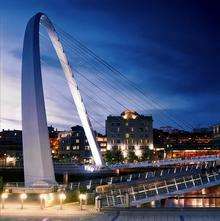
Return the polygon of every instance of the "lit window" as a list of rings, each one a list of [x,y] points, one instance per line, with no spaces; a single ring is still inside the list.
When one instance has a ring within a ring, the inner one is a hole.
[[[68,146],[67,145],[66,150],[70,150],[70,146]]]
[[[129,134],[127,132],[125,135],[126,138],[129,138]]]
[[[76,143],[79,143],[79,139],[76,139]]]
[[[132,133],[134,130],[134,128],[132,126],[131,129]]]

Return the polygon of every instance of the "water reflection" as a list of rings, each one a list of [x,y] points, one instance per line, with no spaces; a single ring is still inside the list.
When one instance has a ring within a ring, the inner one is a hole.
[[[176,197],[177,198],[166,199],[165,202],[164,206],[167,207],[220,207],[220,186],[216,187],[214,187],[206,189],[202,189],[201,191],[193,192],[189,194],[185,194],[184,196]]]
[[[149,207],[220,207],[220,186],[216,187],[214,187],[200,190],[200,191],[188,193],[183,196],[177,196],[174,198],[167,199],[151,203],[150,203]]]

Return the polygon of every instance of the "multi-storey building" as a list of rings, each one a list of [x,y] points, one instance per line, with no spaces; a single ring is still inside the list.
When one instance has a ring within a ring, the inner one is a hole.
[[[107,139],[106,135],[105,135],[95,132],[97,142],[99,146],[102,156],[104,157],[107,150]]]
[[[18,162],[22,162],[22,132],[19,130],[2,130],[0,133],[0,165],[3,166],[7,166],[14,165]]]
[[[0,165],[4,166],[5,165],[16,165],[20,166],[23,164],[23,160],[22,139],[22,131],[20,130],[2,130],[0,133]],[[59,153],[59,152],[58,131],[56,130],[51,126],[49,126],[48,129],[50,144],[51,149],[53,158],[57,158]]]
[[[83,163],[90,162],[91,160],[91,152],[89,146],[83,127],[82,127],[78,125],[77,126],[71,127],[71,131],[67,131],[61,132],[59,134],[60,147],[60,151],[61,157],[66,160],[70,160],[72,162],[79,163]]]
[[[213,132],[208,129],[206,129],[206,131],[203,127],[200,131],[200,129],[193,130],[193,132],[183,131],[177,131],[167,132],[162,130],[154,129],[154,146],[156,150],[164,150],[167,158],[184,158],[200,156],[216,154],[220,153],[218,149],[213,144]]]
[[[113,148],[117,148],[121,150],[125,159],[127,157],[129,152],[133,151],[137,157],[141,157],[145,149],[153,149],[153,130],[152,126],[153,122],[152,116],[146,116],[140,115],[136,112],[128,110],[122,112],[121,116],[108,116],[106,122],[107,147],[108,150],[111,150]]]
[[[78,125],[71,128],[71,131],[68,131],[60,132],[58,136],[59,141],[60,145],[60,158],[64,160],[64,161],[73,162],[79,164],[85,164],[89,163],[89,164],[93,162],[93,160],[90,148],[84,131],[83,127],[82,127]],[[104,156],[106,149],[107,145],[106,136],[103,135],[96,132],[95,133],[97,142],[99,146],[101,152]]]
[[[55,160],[56,159],[59,157],[60,148],[59,147],[58,132],[59,133],[56,128],[55,130],[53,126],[49,126],[48,129],[49,136],[50,146],[52,154],[52,156]]]
[[[214,146],[220,149],[220,124],[216,124],[218,125],[213,126],[213,131],[214,137],[213,138]]]

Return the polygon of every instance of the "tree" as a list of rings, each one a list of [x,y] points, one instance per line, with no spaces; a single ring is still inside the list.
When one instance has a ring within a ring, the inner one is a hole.
[[[150,148],[147,148],[143,149],[141,160],[144,161],[148,160],[152,160],[153,156],[153,150],[148,149]]]
[[[111,149],[113,150],[107,150],[105,154],[105,158],[106,162],[110,163],[110,164],[114,163],[118,163],[123,161],[123,156],[121,150],[116,148]]]
[[[105,158],[106,162],[110,163],[111,165],[112,161],[113,156],[111,151],[109,150],[107,150],[105,154]]]
[[[127,159],[128,162],[131,163],[135,161],[138,161],[138,157],[136,155],[133,150],[129,150],[128,152]]]

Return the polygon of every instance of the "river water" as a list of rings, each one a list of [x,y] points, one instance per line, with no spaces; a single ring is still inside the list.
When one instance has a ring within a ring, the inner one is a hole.
[[[200,190],[202,191],[193,192],[186,194],[183,196],[175,197],[164,200],[163,200],[160,202],[151,202],[150,205],[147,206],[152,207],[169,207],[167,208],[176,207],[220,207],[220,186],[218,186],[216,187],[209,188],[205,189]]]

